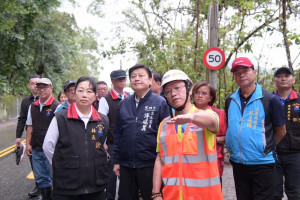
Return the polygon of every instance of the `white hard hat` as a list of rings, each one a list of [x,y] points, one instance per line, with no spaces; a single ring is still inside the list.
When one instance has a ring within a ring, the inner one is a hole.
[[[189,82],[192,84],[192,81],[183,71],[175,69],[173,69],[168,71],[164,74],[164,75],[162,79],[162,82],[161,87],[163,88],[167,83],[178,80],[181,80]]]

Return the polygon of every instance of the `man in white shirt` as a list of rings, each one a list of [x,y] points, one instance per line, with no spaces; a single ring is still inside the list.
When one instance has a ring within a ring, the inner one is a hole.
[[[106,95],[107,93],[108,95],[108,87],[106,82],[104,81],[98,81],[97,84],[97,95],[96,99],[93,103],[93,105],[97,111],[99,109],[99,105],[100,99]]]
[[[54,116],[54,112],[60,103],[59,101],[55,100],[52,94],[53,89],[52,82],[47,78],[41,78],[36,82],[39,99],[30,105],[28,111],[28,115],[26,125],[27,125],[26,146],[26,151],[28,156],[32,156],[33,172],[34,172],[35,180],[40,190],[42,195],[42,199],[52,199],[52,172],[50,164],[47,159],[44,153],[42,148],[44,140],[46,133],[51,121]]]

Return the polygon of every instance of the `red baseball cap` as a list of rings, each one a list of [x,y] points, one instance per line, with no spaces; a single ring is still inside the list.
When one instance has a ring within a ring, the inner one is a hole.
[[[233,62],[232,65],[231,72],[234,72],[237,68],[238,66],[251,67],[254,65],[252,63],[248,58],[244,57],[238,57],[240,58],[236,58]]]

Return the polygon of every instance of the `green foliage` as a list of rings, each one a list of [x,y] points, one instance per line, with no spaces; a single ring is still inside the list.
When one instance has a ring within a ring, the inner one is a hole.
[[[146,38],[142,41],[136,41],[132,46],[133,38],[128,38],[128,44],[122,40],[121,44],[122,50],[128,50],[130,45],[130,51],[134,51],[137,55],[140,63],[146,64],[156,71],[162,74],[171,69],[180,69],[185,71],[192,79],[195,83],[201,80],[207,80],[207,70],[203,63],[202,57],[207,48],[207,30],[208,26],[207,19],[210,0],[199,0],[200,6],[200,14],[196,10],[197,0],[183,1],[175,2],[164,0],[165,1],[132,0],[132,6],[127,10],[123,11],[125,18],[124,22],[128,27],[141,33]],[[253,53],[253,43],[256,38],[262,38],[266,33],[271,35],[275,32],[280,31],[278,28],[279,15],[278,11],[279,7],[278,2],[264,0],[244,1],[229,0],[225,1],[219,1],[219,46],[225,53],[227,57],[226,63],[227,65],[232,56],[242,53]],[[224,68],[218,71],[218,104],[222,109],[224,105],[224,98],[231,93],[237,88],[229,69],[225,66]],[[266,88],[270,90],[274,90],[272,79],[273,72],[265,69],[260,71],[258,82]],[[289,43],[299,45],[299,35],[296,30],[288,30]],[[300,7],[296,5],[296,1],[291,1],[289,4],[288,20],[291,14],[297,15]],[[195,52],[197,15],[199,15],[198,40],[198,45],[197,50]],[[117,50],[113,48],[105,53],[105,56],[119,54]]]
[[[87,12],[97,16],[99,17],[103,17],[104,15],[102,9],[101,11],[102,6],[106,3],[105,2],[104,0],[95,0],[88,6],[87,11]]]
[[[0,94],[10,93],[23,95],[28,93],[26,86],[29,75],[36,73],[51,79],[54,84],[54,90],[57,94],[61,89],[64,82],[69,79],[76,79],[83,75],[90,75],[97,76],[99,67],[98,64],[98,42],[96,41],[97,33],[93,28],[87,28],[84,30],[80,30],[77,25],[74,16],[70,14],[59,12],[55,9],[59,6],[59,1],[54,0],[32,1],[0,1],[0,18],[5,19],[0,21],[0,69],[1,73],[0,80]]]

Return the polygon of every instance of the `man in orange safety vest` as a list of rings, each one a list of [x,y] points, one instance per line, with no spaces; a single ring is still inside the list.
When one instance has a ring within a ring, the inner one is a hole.
[[[217,159],[216,144],[216,140],[215,135],[218,131],[218,115],[210,109],[203,111],[198,110],[190,101],[192,82],[190,78],[181,70],[170,70],[163,76],[162,86],[163,92],[169,104],[175,111],[175,116],[166,118],[161,122],[158,133],[157,140],[157,156],[154,169],[153,178],[153,182],[152,199],[159,200],[163,199],[168,200],[223,200],[220,182]],[[162,180],[164,184],[162,194],[161,192]]]

